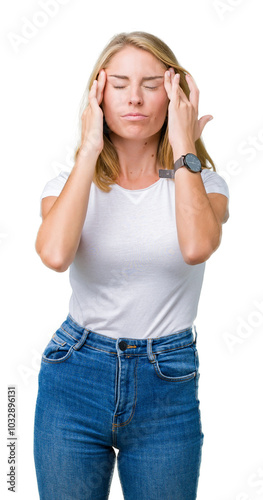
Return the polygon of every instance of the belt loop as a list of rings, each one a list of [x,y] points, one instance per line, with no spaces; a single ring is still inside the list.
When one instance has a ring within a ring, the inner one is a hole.
[[[155,363],[156,361],[155,356],[152,350],[152,343],[153,339],[152,338],[148,338],[147,341],[147,352],[148,358],[151,363]]]
[[[84,331],[79,341],[73,346],[74,350],[78,350],[82,347],[85,342],[87,337],[88,337],[89,333],[89,330],[84,329]]]

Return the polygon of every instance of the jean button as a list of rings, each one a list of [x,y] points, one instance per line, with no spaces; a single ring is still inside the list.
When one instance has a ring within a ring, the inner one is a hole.
[[[119,348],[123,351],[126,349],[128,344],[124,341],[121,341],[119,344]]]

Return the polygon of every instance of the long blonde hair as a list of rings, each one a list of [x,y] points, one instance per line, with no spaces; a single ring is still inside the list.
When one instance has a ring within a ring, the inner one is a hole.
[[[171,49],[159,38],[151,34],[140,31],[135,31],[130,33],[121,33],[113,37],[104,49],[98,58],[91,74],[85,91],[81,101],[79,117],[81,124],[81,117],[84,110],[88,104],[88,95],[94,80],[98,77],[100,70],[107,67],[112,57],[127,45],[131,45],[137,48],[148,51],[160,61],[168,68],[173,67],[175,71],[180,73],[180,85],[187,97],[189,97],[189,89],[185,77],[185,73],[190,73],[183,68],[179,63]],[[99,188],[105,192],[111,191],[110,185],[115,183],[120,171],[119,161],[116,149],[110,139],[107,131],[107,127],[104,127],[103,137],[104,139],[104,147],[98,158],[94,174],[93,181]],[[158,148],[157,159],[163,168],[173,168],[173,152],[168,137],[167,118],[162,127]],[[209,155],[201,138],[199,138],[195,143],[197,155],[201,162],[203,168],[211,168],[215,171],[216,169],[213,161]],[[74,156],[75,162],[81,145],[81,137]]]

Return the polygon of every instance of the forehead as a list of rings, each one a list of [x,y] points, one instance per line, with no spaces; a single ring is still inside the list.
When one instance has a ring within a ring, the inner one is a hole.
[[[122,70],[122,74],[126,70],[126,74],[132,73],[143,70],[144,74],[148,71],[152,72],[158,71],[162,73],[166,70],[166,66],[160,61],[152,54],[148,51],[131,46],[128,46],[123,48],[117,53],[112,57],[108,64],[106,69],[107,73],[110,71]]]

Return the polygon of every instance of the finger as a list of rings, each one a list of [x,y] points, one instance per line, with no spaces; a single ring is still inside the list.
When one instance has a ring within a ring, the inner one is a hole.
[[[89,112],[90,107],[92,106],[92,102],[95,96],[96,92],[96,84],[93,83],[89,92],[88,97],[88,103],[83,112],[81,116],[82,126],[83,127],[87,116]],[[83,129],[82,127],[82,131],[83,133]]]
[[[212,120],[214,118],[210,115],[206,115],[202,117],[198,120],[199,137],[202,133],[204,128],[208,122]]]
[[[198,114],[199,96],[199,90],[193,78],[190,74],[186,74],[185,77],[190,91],[189,96],[189,101],[191,102],[195,109],[197,114]]]
[[[175,73],[175,72],[174,68],[170,68],[169,70],[171,74],[172,84],[172,90],[175,99],[176,98],[178,99],[176,100],[181,100],[187,103],[188,101],[189,103],[188,99],[180,85],[180,73]]]
[[[93,100],[96,99],[97,101],[97,91],[98,81],[96,80],[94,80],[89,93],[88,98],[90,104],[95,101]]]
[[[92,97],[96,96],[97,88],[97,82],[98,84],[97,80],[94,80],[90,89],[89,94],[89,98]]]
[[[98,80],[97,95],[98,104],[100,105],[103,99],[103,94],[105,87],[107,78],[105,70],[102,69],[99,74]]]
[[[172,94],[172,88],[171,75],[169,71],[170,70],[167,70],[164,75],[164,86],[167,93],[169,99],[171,100]]]

